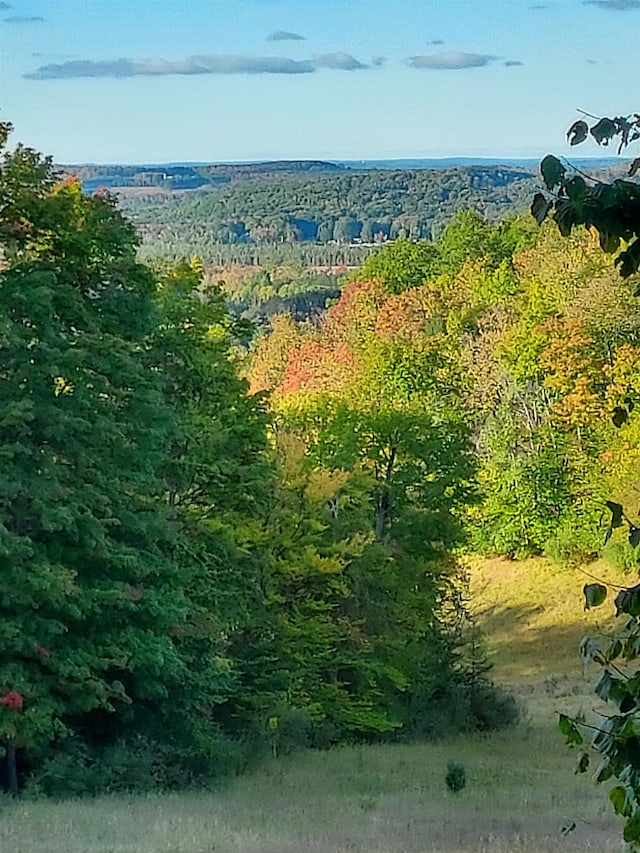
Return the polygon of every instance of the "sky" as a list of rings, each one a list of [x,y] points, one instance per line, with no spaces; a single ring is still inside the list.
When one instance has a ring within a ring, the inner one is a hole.
[[[627,115],[640,107],[640,0],[268,0],[8,0],[0,3],[0,120],[14,124],[14,139],[53,156],[58,163],[236,162],[277,159],[377,159],[462,156],[481,157],[536,157],[568,154],[565,131],[583,110],[594,115]],[[580,147],[580,157],[606,153],[590,142]]]

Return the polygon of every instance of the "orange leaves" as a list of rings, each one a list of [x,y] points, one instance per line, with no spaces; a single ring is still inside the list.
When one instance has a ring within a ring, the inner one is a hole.
[[[337,302],[330,310],[323,325],[323,336],[338,340],[350,339],[351,334],[373,329],[375,325],[378,309],[385,299],[385,295],[382,287],[377,281],[355,281],[346,286]]]
[[[301,344],[303,340],[303,335],[290,315],[275,315],[271,320],[271,333],[259,339],[252,360],[248,377],[250,394],[273,389],[281,382],[291,355]]]
[[[416,335],[432,335],[444,330],[444,314],[438,294],[427,287],[408,289],[397,295],[393,295],[386,299],[378,311],[375,329],[376,334],[382,337],[391,337],[406,340],[414,339]]]
[[[291,355],[281,382],[276,390],[281,395],[302,391],[335,391],[348,382],[354,373],[356,365],[354,355],[346,344],[325,344],[315,340],[308,340],[295,350]]]
[[[540,366],[546,374],[544,381],[544,386],[558,395],[551,407],[554,415],[561,422],[574,427],[584,426],[602,415],[601,395],[604,390],[604,363],[595,351],[593,339],[586,333],[580,320],[572,318],[550,318],[539,329],[549,337],[549,341],[540,358]]]

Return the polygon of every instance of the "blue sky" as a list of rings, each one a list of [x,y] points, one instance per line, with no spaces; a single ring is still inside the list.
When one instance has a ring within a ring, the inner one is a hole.
[[[294,0],[9,0],[0,3],[0,118],[14,123],[16,139],[53,155],[57,162],[152,163],[174,161],[233,161],[294,158],[351,159],[456,156],[538,156],[568,151],[563,135],[581,108],[595,114],[625,114],[640,107],[640,0]],[[581,155],[601,153],[595,146],[583,145]]]

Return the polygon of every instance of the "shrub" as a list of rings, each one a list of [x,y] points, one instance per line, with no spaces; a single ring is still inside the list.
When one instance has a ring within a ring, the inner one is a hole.
[[[455,793],[460,792],[466,785],[466,772],[463,765],[455,762],[449,761],[447,767],[447,772],[445,778],[445,782],[450,792]]]

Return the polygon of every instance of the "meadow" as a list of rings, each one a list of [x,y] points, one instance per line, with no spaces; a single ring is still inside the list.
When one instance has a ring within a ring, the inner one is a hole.
[[[358,746],[269,758],[249,774],[232,780],[217,791],[145,796],[117,796],[77,801],[7,800],[1,805],[0,850],[16,853],[276,853],[339,851],[430,853],[557,853],[564,851],[622,851],[620,821],[613,816],[603,788],[574,773],[576,755],[565,748],[556,727],[557,711],[593,710],[590,688],[595,673],[585,672],[577,656],[577,643],[586,630],[596,630],[595,616],[582,610],[581,588],[586,579],[578,570],[558,569],[541,559],[518,562],[502,560],[476,562],[470,569],[474,608],[487,636],[496,680],[511,687],[523,705],[523,720],[517,727],[487,736],[461,736],[427,744]],[[460,762],[466,767],[467,785],[458,795],[448,792],[444,780],[448,761]],[[600,565],[593,570],[612,579],[611,570]]]

